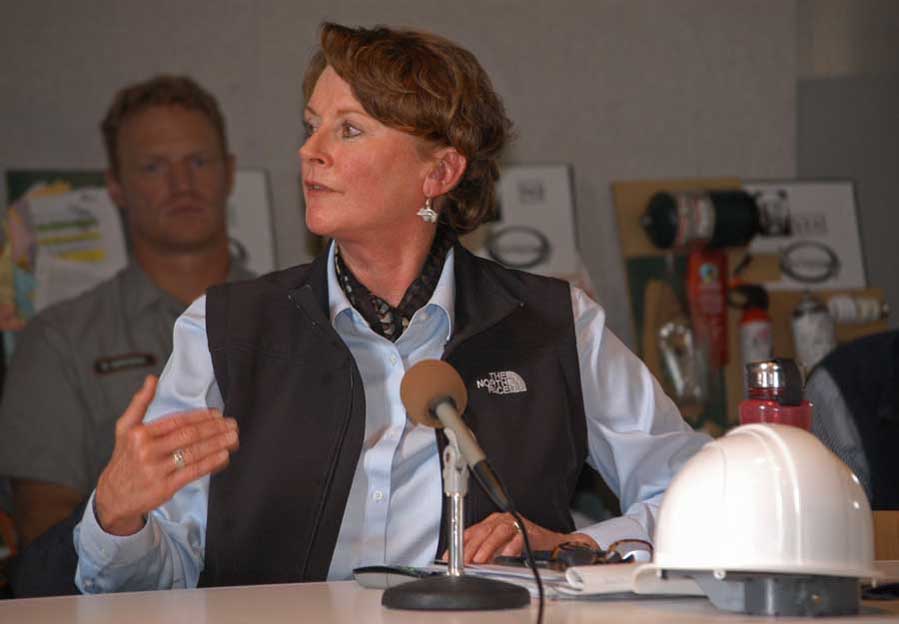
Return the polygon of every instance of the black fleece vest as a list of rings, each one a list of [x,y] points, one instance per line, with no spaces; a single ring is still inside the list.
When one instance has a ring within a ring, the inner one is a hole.
[[[225,415],[239,421],[241,443],[228,468],[211,477],[202,586],[233,585],[326,580],[362,443],[365,423],[364,387],[353,358],[329,322],[325,255],[311,263],[245,282],[219,285],[209,290],[206,309],[208,342],[217,381],[225,402]],[[586,454],[586,428],[569,290],[565,282],[509,270],[475,257],[456,244],[455,251],[456,302],[454,332],[443,357],[457,369],[468,387],[469,405],[463,416],[525,517],[549,529],[568,532],[574,529],[568,509]],[[476,523],[497,510],[472,480],[466,502],[466,526]],[[447,517],[443,513],[439,553],[443,548]],[[444,449],[445,435],[437,433],[439,449]]]

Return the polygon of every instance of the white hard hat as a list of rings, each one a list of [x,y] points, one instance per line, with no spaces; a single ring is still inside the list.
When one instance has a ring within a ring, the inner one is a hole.
[[[704,571],[719,575],[735,572],[749,572],[871,578],[879,576],[873,565],[873,538],[872,515],[866,495],[855,475],[813,435],[794,426],[754,424],[736,428],[725,436],[706,445],[679,471],[663,498],[655,534],[654,569],[668,571]]]

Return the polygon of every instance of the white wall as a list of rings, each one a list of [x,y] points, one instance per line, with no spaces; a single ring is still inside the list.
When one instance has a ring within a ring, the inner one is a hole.
[[[897,181],[899,170],[899,3],[894,0],[801,0],[798,6],[799,25],[797,119],[797,174],[809,178],[848,178],[855,181],[858,214],[869,285],[883,288],[892,311],[888,325],[899,329],[899,279],[895,276],[899,262],[899,247],[896,242],[899,231],[899,207]]]
[[[272,181],[279,266],[286,266],[307,259],[295,150],[299,146],[302,71],[322,19],[352,24],[404,24],[432,29],[469,47],[489,70],[517,126],[519,138],[506,157],[509,162],[570,162],[574,165],[580,246],[614,330],[630,339],[625,287],[609,190],[611,180],[663,177],[735,175],[748,178],[791,176],[795,174],[796,4],[785,0],[613,0],[540,2],[532,0],[431,1],[385,0],[380,2],[323,0],[253,2],[236,0],[55,2],[4,2],[0,27],[0,167],[101,168],[105,162],[97,125],[116,88],[158,72],[188,72],[218,95],[228,118],[231,141],[241,166],[267,169]]]

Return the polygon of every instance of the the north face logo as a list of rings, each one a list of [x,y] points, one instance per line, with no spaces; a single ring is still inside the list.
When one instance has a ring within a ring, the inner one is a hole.
[[[527,388],[526,384],[520,375],[512,371],[501,371],[497,372],[490,372],[487,378],[476,380],[476,387],[479,389],[485,389],[491,394],[506,394],[526,392]]]

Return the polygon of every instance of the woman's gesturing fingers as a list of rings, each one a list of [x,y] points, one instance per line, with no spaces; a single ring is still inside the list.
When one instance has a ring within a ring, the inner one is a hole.
[[[219,471],[226,467],[229,462],[230,456],[230,452],[226,450],[220,450],[211,454],[205,455],[200,459],[177,470],[169,475],[167,479],[167,489],[173,494],[188,484],[202,477]]]
[[[122,416],[117,420],[116,427],[116,437],[124,434],[133,427],[141,423],[154,396],[158,380],[156,376],[151,375],[146,377],[143,384],[133,396],[128,406]]]
[[[145,515],[168,500],[180,489],[192,481],[222,469],[227,465],[230,453],[238,448],[238,430],[235,420],[223,418],[218,410],[202,409],[177,413],[148,424],[142,422],[155,390],[155,378],[150,377],[134,396],[130,404],[117,423],[115,447],[111,459],[99,479],[95,498],[98,520],[107,532],[120,535],[134,534],[143,526]]]
[[[216,411],[205,414],[201,411],[178,414],[154,423],[147,428],[156,439],[155,450],[162,455],[170,456],[178,450],[183,452],[184,463],[192,463],[219,450],[236,448],[238,427],[236,421],[215,416]],[[165,421],[177,421],[177,427],[153,427],[161,424]]]
[[[205,423],[190,429],[190,435],[176,435],[181,433],[176,432],[161,443],[162,456],[170,458],[173,469],[183,471],[187,468],[195,466],[210,457],[219,456],[220,451],[230,452],[237,449],[238,443],[238,435],[236,423],[230,419],[222,423]],[[210,470],[201,472],[195,479],[209,474]],[[216,463],[216,468],[221,467]]]

